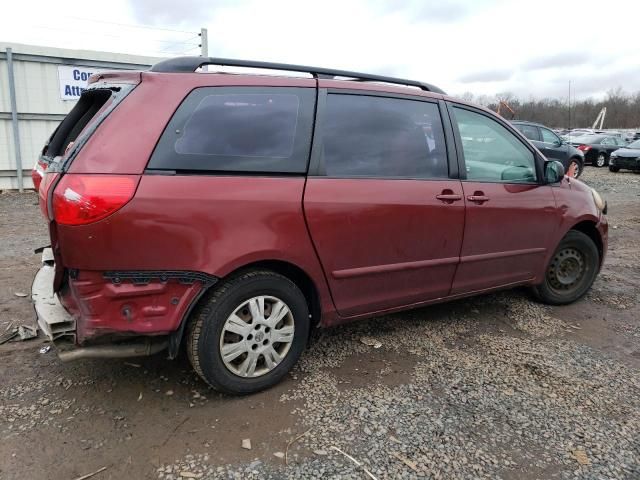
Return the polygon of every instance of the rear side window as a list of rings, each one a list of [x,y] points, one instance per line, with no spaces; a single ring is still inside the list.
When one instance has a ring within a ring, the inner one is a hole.
[[[514,126],[527,138],[530,140],[538,141],[540,140],[538,132],[538,128],[534,126],[522,124],[515,124]]]
[[[323,141],[323,160],[324,172],[327,176],[342,177],[427,178],[448,178],[447,155],[441,118],[437,104],[422,101],[361,95],[329,94],[322,133]]]
[[[212,171],[306,173],[311,137],[315,97],[315,89],[301,88],[208,87],[197,89],[190,93],[176,112],[162,136],[149,164],[150,169]]]

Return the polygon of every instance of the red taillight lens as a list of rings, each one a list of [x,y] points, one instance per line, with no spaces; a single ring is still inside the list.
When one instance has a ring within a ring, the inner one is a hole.
[[[36,163],[31,173],[32,180],[36,191],[39,191],[40,185],[44,176],[45,170],[47,166],[40,162],[36,162]]]
[[[39,202],[41,211],[45,219],[49,220],[48,202],[49,192],[51,186],[55,181],[59,175],[58,173],[47,173],[45,172],[40,184],[38,191],[39,197]]]
[[[42,179],[43,178],[38,171],[34,168],[31,173],[31,175],[34,187],[37,192],[39,190]]]
[[[577,147],[577,148],[582,151],[585,152],[589,151],[591,148],[590,146],[586,145],[581,145]]]
[[[69,225],[83,225],[98,221],[112,214],[130,201],[134,194],[139,180],[139,176],[97,175],[65,174],[57,185],[53,194],[52,206],[55,220],[60,224]]]

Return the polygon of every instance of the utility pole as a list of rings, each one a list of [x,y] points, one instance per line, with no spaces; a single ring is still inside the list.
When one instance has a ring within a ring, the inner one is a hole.
[[[201,57],[205,58],[209,56],[208,53],[208,32],[207,28],[201,28],[200,37]],[[209,66],[205,65],[203,66],[202,67],[202,71],[207,71]]]
[[[15,156],[16,170],[19,191],[21,194],[24,190],[22,162],[20,143],[19,125],[17,109],[17,101],[15,85],[15,81],[13,63],[13,55],[12,48],[7,48],[6,53],[9,90],[11,113],[14,141],[14,152]]]
[[[207,57],[209,56],[208,49],[208,32],[207,28],[201,28],[200,37],[201,56],[203,57]]]
[[[569,80],[569,91],[568,106],[569,118],[568,125],[568,129],[571,130],[571,80]]]

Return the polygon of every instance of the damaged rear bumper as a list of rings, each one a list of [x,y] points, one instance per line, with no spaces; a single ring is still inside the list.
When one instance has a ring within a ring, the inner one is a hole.
[[[32,286],[31,298],[34,304],[39,329],[46,335],[49,340],[54,341],[63,340],[68,341],[72,344],[76,344],[76,322],[72,315],[63,307],[53,289],[55,272],[54,258],[51,248],[45,248],[42,253],[42,266],[35,276]]]
[[[62,295],[54,291],[55,263],[51,248],[45,248],[42,253],[42,266],[35,276],[32,287],[32,296],[39,328],[55,345],[60,359],[66,361],[84,358],[115,358],[152,355],[169,347],[171,359],[176,356],[184,326],[184,320],[207,287],[214,283],[216,278],[203,273],[176,271],[133,271],[111,272],[81,271],[71,275]]]
[[[53,290],[55,271],[55,267],[51,248],[45,248],[42,253],[42,266],[34,278],[31,295],[37,317],[38,327],[56,346],[57,355],[63,362],[86,358],[121,358],[152,355],[166,349],[169,343],[167,339],[148,339],[142,342],[130,342],[111,345],[99,345],[87,347],[76,347],[76,319],[64,307]]]

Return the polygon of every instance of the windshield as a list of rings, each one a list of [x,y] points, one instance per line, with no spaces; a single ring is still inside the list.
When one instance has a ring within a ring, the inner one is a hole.
[[[625,146],[625,148],[638,149],[640,149],[640,139],[639,139]]]

